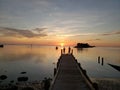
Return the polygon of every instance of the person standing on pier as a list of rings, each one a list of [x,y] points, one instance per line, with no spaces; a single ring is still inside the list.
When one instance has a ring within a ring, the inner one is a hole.
[[[71,50],[70,46],[68,49],[68,53],[70,54]]]
[[[65,54],[65,46],[63,49],[63,53]]]
[[[63,50],[61,48],[61,56],[63,54]]]
[[[72,55],[73,53],[73,48],[71,53]]]

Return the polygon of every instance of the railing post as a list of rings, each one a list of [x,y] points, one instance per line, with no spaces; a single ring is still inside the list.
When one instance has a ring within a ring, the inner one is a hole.
[[[54,68],[54,77],[56,74],[57,70],[58,69]]]
[[[100,56],[98,56],[98,63],[100,63]]]

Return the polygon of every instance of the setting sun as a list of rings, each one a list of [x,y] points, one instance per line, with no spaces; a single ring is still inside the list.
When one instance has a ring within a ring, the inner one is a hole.
[[[61,47],[65,46],[64,45],[64,43],[60,43]]]

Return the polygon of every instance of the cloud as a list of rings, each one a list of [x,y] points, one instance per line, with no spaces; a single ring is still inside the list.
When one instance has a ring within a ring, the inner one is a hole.
[[[97,39],[99,38],[95,39],[90,39],[86,41],[100,41],[102,39]]]
[[[88,33],[78,33],[80,32],[76,33],[70,31],[70,32],[65,31],[67,32],[65,34],[65,32],[57,34],[54,35],[57,37],[74,37],[87,36],[96,36],[94,37],[100,36],[104,36],[115,35],[119,35],[120,33],[120,31],[115,31],[107,33],[90,33],[92,32]],[[95,39],[89,39],[86,41],[100,41],[102,39],[97,38]]]
[[[33,32],[39,33],[43,32],[48,28],[37,28],[33,29]]]
[[[31,30],[25,30],[12,28],[6,27],[0,27],[0,36],[4,36],[17,37],[25,37],[29,38],[36,37],[43,37],[48,35],[44,32],[42,32],[46,29],[44,28],[38,28]],[[38,32],[35,32],[36,31]]]
[[[113,35],[117,35],[120,34],[120,31],[114,31],[116,32],[112,32],[101,34],[103,36]]]
[[[112,31],[114,32],[102,33],[103,34],[99,33],[86,33],[76,34],[73,36],[88,36],[90,35],[95,36],[99,36],[97,35],[101,36],[105,36],[114,35],[119,35],[120,33],[120,31]],[[99,39],[93,39],[96,40],[101,40]]]

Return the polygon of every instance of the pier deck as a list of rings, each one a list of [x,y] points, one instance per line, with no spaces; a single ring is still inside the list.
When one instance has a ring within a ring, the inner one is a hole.
[[[56,75],[54,79],[54,81],[51,88],[49,89],[52,90],[95,90],[91,87],[93,86],[90,86],[89,82],[85,80],[85,78],[81,72],[79,67],[74,57],[72,56],[74,55],[68,54],[62,54],[60,59],[59,62],[59,63]]]

